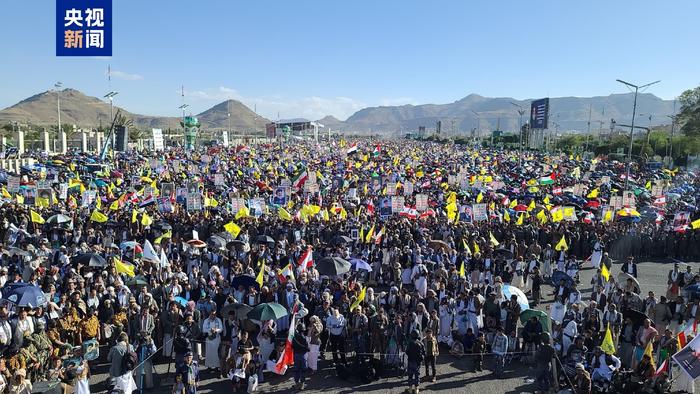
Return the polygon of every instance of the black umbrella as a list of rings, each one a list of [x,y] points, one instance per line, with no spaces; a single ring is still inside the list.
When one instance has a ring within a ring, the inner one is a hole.
[[[242,285],[244,288],[254,287],[260,290],[260,286],[255,277],[248,275],[243,275],[235,277],[231,280],[231,287],[235,289]]]
[[[625,308],[624,310],[623,308],[623,317],[626,318],[630,318],[635,326],[637,326],[642,325],[645,320],[650,318],[647,315],[640,311],[633,309],[629,308]],[[653,326],[653,322],[652,320],[652,324]]]
[[[557,286],[559,285],[561,280],[565,280],[565,287],[569,288],[570,287],[571,287],[574,282],[573,277],[572,279],[569,275],[562,271],[554,271],[551,276],[551,281],[553,286]]]
[[[228,232],[226,231],[222,231],[224,232],[219,232],[215,234],[214,235],[219,237],[223,239],[227,242],[230,242],[236,239]]]
[[[275,243],[274,239],[269,236],[265,235],[259,235],[255,237],[254,242],[262,244],[263,243]]]
[[[499,248],[494,251],[495,256],[501,256],[505,259],[512,259],[513,257],[513,253],[511,250],[503,248]]]
[[[348,261],[339,257],[325,257],[318,262],[317,268],[318,272],[322,275],[335,276],[343,274],[351,270],[351,263]]]
[[[332,239],[332,244],[337,245],[345,244],[349,244],[354,242],[352,238],[342,235],[341,236],[337,236]]]
[[[211,248],[218,249],[225,249],[227,244],[226,240],[219,236],[215,235],[211,236],[207,239],[207,246]]]
[[[247,316],[248,312],[254,308],[246,304],[238,303],[232,303],[223,307],[220,312],[221,318],[223,319],[227,318],[230,311],[234,311],[235,315],[238,320],[244,320]]]
[[[155,229],[159,229],[163,232],[166,232],[172,230],[172,226],[168,223],[164,221],[158,221],[151,227]]]
[[[239,240],[234,240],[227,243],[227,245],[228,248],[236,247],[240,247],[246,244],[244,243],[246,242]]]
[[[71,262],[85,266],[96,267],[103,267],[107,265],[106,261],[101,255],[93,253],[86,253],[84,254],[80,254],[73,258]]]

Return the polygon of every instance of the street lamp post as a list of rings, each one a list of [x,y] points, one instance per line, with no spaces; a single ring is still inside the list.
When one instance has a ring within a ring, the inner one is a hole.
[[[518,107],[517,111],[519,115],[519,152],[518,165],[520,168],[522,161],[522,149],[523,145],[522,126],[522,116],[523,116],[525,112],[522,106],[513,102],[510,102],[512,105]]]
[[[103,97],[108,99],[110,103],[110,117],[111,125],[114,125],[113,106],[113,98],[119,93],[115,91],[110,91]],[[114,150],[116,146],[116,134],[113,129],[109,131],[111,135],[111,140],[113,152],[115,152]]]
[[[60,82],[55,83],[54,87],[56,88],[57,98],[57,119],[58,125],[57,132],[60,136],[61,129],[60,108],[60,89],[62,86],[62,82],[58,81]]]
[[[183,134],[183,143],[186,139],[185,134],[186,131],[185,126],[186,108],[190,106],[187,104],[183,104],[179,107],[177,108],[182,109],[182,116]]]
[[[616,81],[621,83],[631,88],[634,88],[634,98],[632,120],[630,131],[630,145],[628,154],[628,158],[626,180],[626,189],[628,188],[629,182],[631,165],[632,157],[632,148],[633,140],[634,126],[636,114],[637,97],[640,89],[644,89],[652,85],[660,82],[660,80],[642,85],[635,85],[617,78]]]

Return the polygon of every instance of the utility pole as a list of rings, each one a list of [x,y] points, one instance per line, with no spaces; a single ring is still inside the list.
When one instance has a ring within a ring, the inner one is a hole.
[[[590,135],[591,125],[591,124],[592,104],[589,104],[589,115],[587,125],[587,129],[585,147],[584,152],[587,151],[588,151],[588,144]]]
[[[114,125],[113,106],[113,98],[119,93],[115,91],[111,91],[103,97],[109,99],[110,105],[110,120],[112,125]],[[116,134],[114,130],[110,130],[110,133],[107,137],[108,139],[111,138],[113,153],[116,146]]]
[[[60,81],[55,83],[54,87],[56,88],[57,98],[57,126],[58,126],[57,130],[57,134],[60,135],[61,130],[60,105],[60,89],[62,86],[62,81],[61,83]]]
[[[640,89],[644,89],[652,85],[660,82],[660,80],[642,85],[641,86],[632,84],[622,80],[618,79],[615,81],[622,83],[630,88],[634,88],[634,99],[633,108],[632,121],[630,129],[630,144],[628,158],[627,171],[625,187],[628,189],[630,173],[632,157],[632,150],[634,127],[636,113],[637,99],[638,93]]]
[[[513,102],[509,102],[514,106],[519,108],[518,109],[517,111],[519,115],[519,151],[518,166],[520,167],[522,163],[522,149],[523,145],[522,126],[522,115],[523,117],[525,111],[524,110],[522,106]]]

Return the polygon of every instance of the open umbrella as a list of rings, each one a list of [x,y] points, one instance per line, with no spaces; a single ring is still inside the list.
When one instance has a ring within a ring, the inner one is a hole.
[[[501,256],[505,259],[512,259],[513,257],[513,253],[511,250],[503,248],[499,248],[494,251],[495,256]]]
[[[287,315],[288,313],[286,309],[281,304],[273,302],[268,303],[263,303],[256,306],[247,314],[247,318],[260,321],[272,320],[276,320]]]
[[[451,249],[449,245],[445,242],[441,240],[430,240],[428,243],[430,247],[434,248],[435,249],[443,249],[444,252],[449,253],[450,253]]]
[[[503,285],[503,294],[506,299],[510,299],[512,295],[516,296],[518,304],[519,304],[522,310],[529,309],[529,302],[525,294],[518,288],[514,286],[510,285]]]
[[[317,269],[319,274],[323,275],[334,276],[341,275],[347,272],[351,269],[351,263],[346,260],[339,257],[326,257],[321,259],[317,265]]]
[[[125,241],[120,243],[119,248],[119,249],[123,251],[136,249],[137,247],[141,247],[139,243],[135,241]]]
[[[166,232],[172,230],[172,226],[168,223],[164,221],[158,221],[151,227],[154,229],[158,229],[162,231],[162,232]]]
[[[351,267],[354,271],[362,270],[366,271],[371,272],[372,270],[371,266],[365,261],[357,258],[352,258],[354,259],[350,259]]]
[[[232,303],[223,307],[220,312],[221,318],[223,319],[227,318],[230,311],[234,311],[235,315],[238,320],[242,320],[246,319],[247,315],[253,308],[247,304],[239,303]]]
[[[133,277],[126,281],[126,285],[131,287],[146,286],[148,285],[148,282],[145,277],[138,275],[140,276]]]
[[[620,272],[617,277],[618,283],[623,287],[624,287],[628,280],[633,280],[632,281],[636,287],[636,293],[639,294],[641,293],[641,287],[637,279],[633,277],[633,276],[629,274],[624,272]]]
[[[17,283],[5,287],[2,291],[2,299],[10,302],[19,307],[27,307],[34,308],[45,305],[47,301],[44,292],[39,287],[25,283]]]
[[[59,225],[68,224],[72,222],[72,218],[68,216],[61,214],[57,214],[50,217],[46,220],[46,223],[55,225]]]
[[[269,236],[265,235],[259,235],[255,237],[254,242],[262,244],[263,243],[271,243],[271,244],[275,243],[274,239]]]
[[[337,245],[348,244],[353,242],[353,240],[349,237],[342,235],[341,236],[337,236],[332,239],[332,244]]]
[[[647,315],[640,311],[633,309],[629,308],[625,308],[624,310],[623,308],[623,316],[626,320],[626,318],[630,318],[635,326],[637,326],[642,325],[645,319],[650,319]],[[653,321],[652,319],[652,323],[653,325]]]
[[[106,261],[101,255],[93,253],[84,253],[86,254],[81,254],[72,259],[72,262],[85,266],[96,267],[103,267],[107,265]]]
[[[700,284],[694,284],[686,287],[683,290],[689,299],[686,301],[690,301],[693,299],[697,298],[700,294]]]
[[[195,239],[187,241],[187,244],[195,248],[203,248],[207,246],[208,245],[204,242],[200,240],[193,240]]]
[[[546,312],[540,310],[534,309],[526,309],[521,312],[520,317],[520,321],[524,324],[533,317],[536,317],[540,323],[542,327],[544,332],[551,333],[551,322],[549,317]]]
[[[227,248],[232,248],[245,246],[244,245],[247,243],[241,240],[234,240],[227,243]]]
[[[186,307],[188,302],[185,298],[179,296],[174,298],[174,301],[181,305],[182,307]]]
[[[551,281],[553,286],[558,286],[561,280],[565,280],[565,287],[570,288],[574,282],[573,277],[572,279],[569,275],[562,271],[554,271],[551,276]]]
[[[207,246],[210,248],[215,249],[219,249],[224,250],[226,247],[227,241],[221,237],[217,235],[211,235],[207,240]]]
[[[234,277],[231,281],[231,287],[236,290],[239,286],[243,286],[245,288],[254,287],[259,290],[260,286],[255,277],[248,275],[242,275]]]

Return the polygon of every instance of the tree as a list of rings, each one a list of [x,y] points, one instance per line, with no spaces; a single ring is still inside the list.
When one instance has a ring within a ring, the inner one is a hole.
[[[677,118],[681,127],[681,131],[687,136],[700,136],[700,86],[693,89],[687,90],[680,95],[678,99],[681,105],[681,108]]]

